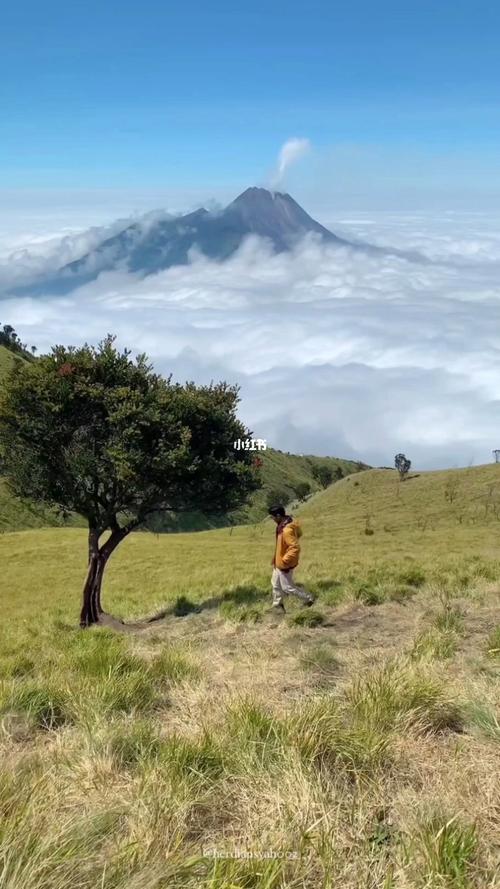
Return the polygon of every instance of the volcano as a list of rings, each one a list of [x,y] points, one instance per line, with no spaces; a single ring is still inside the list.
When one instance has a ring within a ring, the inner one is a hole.
[[[202,208],[185,215],[174,217],[156,215],[133,223],[100,243],[97,247],[80,258],[62,267],[48,279],[22,288],[23,293],[66,293],[96,278],[103,272],[117,270],[129,271],[144,277],[174,266],[188,264],[194,250],[215,261],[223,261],[232,255],[249,235],[257,236],[266,240],[276,253],[291,250],[305,235],[314,234],[326,243],[339,246],[350,246],[349,242],[338,237],[308,215],[290,195],[251,186],[224,209],[216,212]]]

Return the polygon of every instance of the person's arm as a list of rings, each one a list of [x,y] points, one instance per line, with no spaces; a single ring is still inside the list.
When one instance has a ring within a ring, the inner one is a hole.
[[[300,547],[294,530],[286,526],[283,532],[283,538],[286,546],[286,550],[282,560],[285,566],[285,570],[289,570],[291,566],[290,562],[296,562],[298,559],[300,551]]]

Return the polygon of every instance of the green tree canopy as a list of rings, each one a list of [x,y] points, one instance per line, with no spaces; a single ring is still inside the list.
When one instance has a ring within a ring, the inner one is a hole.
[[[325,464],[321,464],[313,468],[313,476],[324,489],[333,482],[333,472],[331,468]]]
[[[162,511],[200,510],[220,513],[241,506],[260,483],[250,452],[234,450],[233,441],[252,435],[237,419],[238,389],[225,383],[197,386],[191,382],[181,385],[154,373],[144,355],[132,360],[129,351],[118,351],[111,336],[95,348],[87,345],[77,349],[58,346],[37,361],[14,369],[0,399],[0,451],[8,484],[15,495],[58,508],[64,514],[75,512],[86,518],[89,529],[89,568],[84,590],[81,625],[97,622],[102,612],[100,594],[103,573],[107,560],[115,548],[132,530],[145,525],[152,514]],[[103,543],[100,539],[105,532],[110,532]]]
[[[296,483],[294,487],[294,491],[299,501],[304,501],[311,492],[311,486],[309,482],[305,481]]]
[[[404,481],[408,474],[411,468],[411,461],[402,453],[400,453],[395,456],[395,467],[399,474],[401,480]]]

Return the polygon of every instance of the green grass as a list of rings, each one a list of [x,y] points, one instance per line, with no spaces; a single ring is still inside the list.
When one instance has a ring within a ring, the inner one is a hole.
[[[324,615],[316,609],[311,608],[305,609],[305,608],[290,617],[290,621],[293,625],[310,628],[320,626],[324,623],[325,619]]]
[[[495,791],[500,762],[498,628],[493,629],[500,570],[497,547],[498,529],[489,491],[497,477],[497,466],[459,471],[460,485],[449,502],[446,473],[424,473],[400,485],[392,471],[371,470],[315,495],[298,510],[305,533],[298,579],[318,597],[314,609],[291,608],[287,621],[270,622],[263,613],[271,605],[269,573],[275,531],[271,522],[190,534],[134,534],[116,551],[107,568],[102,600],[108,612],[131,619],[162,612],[165,618],[119,633],[103,627],[81,632],[77,620],[86,561],[85,529],[45,527],[0,536],[3,620],[0,629],[0,886],[4,889],[94,889],[181,889],[327,889],[372,886],[376,889],[491,889],[498,881],[497,840],[500,823]],[[454,510],[463,491],[470,497],[469,512],[458,520]],[[364,534],[366,513],[370,512],[374,534]]]
[[[422,887],[438,887],[445,886],[449,889],[474,889],[474,881],[472,871],[477,852],[477,838],[475,825],[462,822],[455,816],[447,819],[441,815],[435,815],[422,825],[414,843],[417,853],[421,857],[422,867],[420,878]]]

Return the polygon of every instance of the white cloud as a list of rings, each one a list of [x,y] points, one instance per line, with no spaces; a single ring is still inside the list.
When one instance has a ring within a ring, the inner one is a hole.
[[[313,238],[307,239],[291,254],[273,255],[259,240],[249,239],[235,256],[221,265],[197,256],[190,266],[174,268],[142,280],[123,272],[104,273],[96,281],[63,298],[12,299],[0,304],[1,319],[13,323],[23,339],[46,350],[54,343],[95,342],[109,331],[117,333],[120,343],[148,353],[157,368],[180,379],[204,381],[221,378],[239,382],[242,390],[241,416],[257,434],[283,450],[337,454],[389,466],[396,452],[405,451],[420,468],[487,462],[500,440],[498,421],[500,402],[500,238],[492,218],[473,216],[359,216],[332,220],[332,229],[374,242],[417,251],[434,260],[427,265],[389,256],[369,255],[347,249],[326,248]]]

